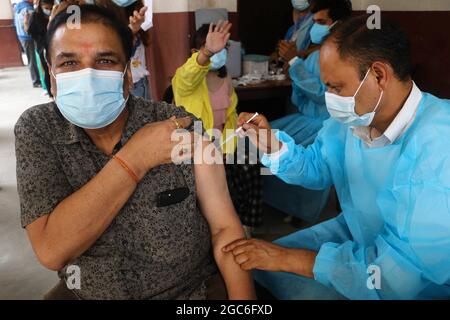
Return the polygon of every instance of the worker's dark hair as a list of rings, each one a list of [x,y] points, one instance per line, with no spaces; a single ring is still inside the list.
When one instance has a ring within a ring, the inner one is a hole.
[[[195,32],[192,38],[191,48],[198,50],[200,50],[206,43],[206,39],[209,32],[209,26],[208,24],[204,24]],[[226,78],[228,74],[226,66],[224,66],[218,70],[218,76],[221,78]]]
[[[352,2],[349,0],[314,0],[311,4],[312,6],[310,11],[314,14],[323,10],[328,10],[328,14],[333,21],[333,22],[347,19],[351,16],[352,12]]]
[[[131,31],[126,24],[125,24],[112,12],[103,8],[93,5],[79,5],[81,19],[80,23],[99,23],[107,26],[119,36],[125,56],[127,62],[131,59],[133,46],[133,36]],[[51,63],[50,58],[50,53],[52,41],[56,30],[62,25],[67,23],[69,19],[71,19],[73,15],[73,11],[61,10],[51,21],[48,27],[45,44],[46,54],[46,58],[49,63]]]
[[[367,22],[370,16],[365,14],[361,16],[355,17],[337,25],[333,30],[331,34],[326,41],[333,41],[336,45],[341,58],[352,60],[358,64],[361,80],[363,79],[367,71],[374,62],[378,61],[386,63],[392,67],[397,78],[401,81],[407,81],[411,79],[411,50],[408,38],[402,29],[394,22],[388,18],[382,17],[381,22],[381,29],[368,29]]]
[[[34,9],[35,13],[36,13],[40,15],[44,15],[43,10],[42,12],[41,4],[48,4],[52,6],[54,5],[54,1],[52,0],[38,0],[36,4],[37,5],[35,11]]]

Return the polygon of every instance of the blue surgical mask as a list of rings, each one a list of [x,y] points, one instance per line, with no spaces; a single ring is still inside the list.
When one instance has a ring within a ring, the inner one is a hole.
[[[294,8],[299,11],[303,11],[307,9],[310,5],[308,0],[291,0],[293,8]]]
[[[138,0],[112,0],[115,4],[121,7],[126,7],[132,4]]]
[[[211,65],[210,69],[214,71],[216,71],[220,69],[227,64],[227,51],[226,49],[222,49],[221,51],[215,54],[211,57]]]
[[[311,40],[313,44],[322,44],[326,36],[330,35],[330,26],[326,25],[322,25],[317,23],[314,23],[313,27],[311,29],[310,34]]]
[[[126,105],[126,101],[123,96],[124,72],[86,68],[78,71],[57,74],[55,77],[57,89],[56,104],[62,115],[70,122],[79,127],[86,129],[97,129],[105,127],[112,123],[117,119],[124,109]]]
[[[47,16],[50,16],[51,14],[51,10],[44,8],[42,8],[42,12]]]
[[[328,111],[333,118],[345,124],[352,126],[369,126],[373,121],[377,110],[381,102],[384,93],[382,90],[378,102],[373,111],[360,116],[356,112],[356,98],[361,88],[365,82],[370,72],[370,68],[365,77],[359,86],[356,92],[353,96],[349,97],[343,97],[332,93],[326,92],[325,95],[326,100],[326,104]]]

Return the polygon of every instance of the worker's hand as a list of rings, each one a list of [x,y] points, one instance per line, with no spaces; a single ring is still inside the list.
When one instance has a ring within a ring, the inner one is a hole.
[[[191,125],[192,119],[188,117],[177,119],[173,117],[165,121],[151,123],[146,125],[137,131],[120,151],[121,155],[126,162],[130,164],[140,179],[151,169],[160,165],[177,162],[181,162],[194,155],[194,144],[195,140],[194,133],[183,130],[177,131],[177,140],[172,142],[172,134],[178,129],[186,129]],[[173,150],[178,150],[178,154],[173,154]]]
[[[205,46],[207,50],[214,54],[219,52],[225,48],[227,43],[231,36],[230,31],[232,24],[227,21],[221,21],[216,25],[210,24],[209,32],[207,36]]]
[[[133,34],[137,34],[145,20],[145,14],[147,10],[147,9],[146,5],[139,10],[140,11],[134,10],[133,15],[129,17],[129,27],[133,33]]]
[[[257,146],[260,151],[266,154],[270,154],[276,152],[281,148],[282,144],[279,140],[277,140],[272,130],[268,121],[265,116],[259,115],[253,119],[250,123],[245,123],[255,114],[243,112],[239,116],[237,122],[237,128],[242,126],[245,134],[255,146]]]
[[[297,51],[296,44],[292,42],[285,41],[281,41],[283,42],[280,42],[279,52],[280,58],[281,56],[284,60],[284,61],[288,62],[297,56],[298,52]]]
[[[282,271],[282,266],[288,253],[287,249],[277,245],[262,240],[254,239],[240,239],[242,240],[237,240],[229,244],[223,248],[224,252],[233,254],[235,262],[240,265],[241,269],[248,271],[254,269],[277,272]]]
[[[296,44],[292,42],[282,41],[281,41],[279,45],[279,55],[287,62],[291,61],[294,57],[296,57],[298,53],[297,50]]]

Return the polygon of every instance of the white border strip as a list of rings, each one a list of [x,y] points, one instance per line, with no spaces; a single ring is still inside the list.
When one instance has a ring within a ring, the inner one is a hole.
[[[370,5],[378,5],[382,10],[389,11],[450,11],[450,0],[352,0],[353,5],[353,9],[357,11],[366,11]]]

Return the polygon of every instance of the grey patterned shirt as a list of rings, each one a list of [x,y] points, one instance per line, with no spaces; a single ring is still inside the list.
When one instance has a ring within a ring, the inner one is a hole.
[[[212,254],[209,227],[197,205],[194,174],[192,165],[170,165],[153,168],[142,180],[135,191],[110,225],[93,246],[58,273],[61,279],[67,278],[66,270],[69,265],[79,266],[81,273],[81,290],[73,290],[82,299],[205,299],[205,281],[217,271]],[[98,173],[110,159],[95,146],[84,131],[68,122],[61,114],[53,102],[29,108],[20,118],[15,127],[18,189],[21,206],[21,220],[23,228],[43,215],[50,214],[61,201],[82,187]],[[168,104],[151,102],[131,96],[128,102],[129,117],[120,142],[114,153],[129,140],[134,133],[147,123],[165,120],[174,115],[180,117],[189,115],[182,109]],[[187,186],[190,194],[181,202],[163,207],[156,206],[157,193]]]

